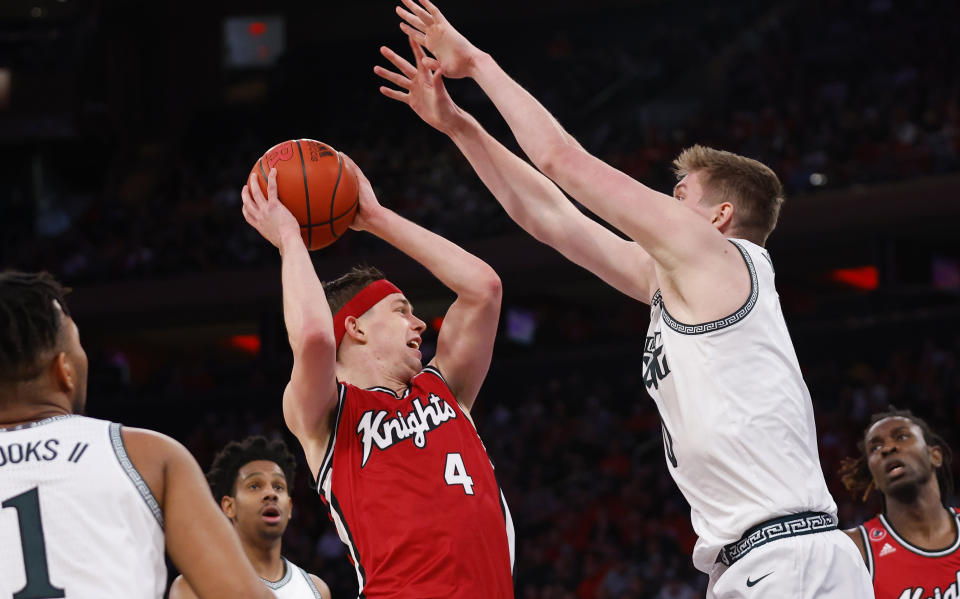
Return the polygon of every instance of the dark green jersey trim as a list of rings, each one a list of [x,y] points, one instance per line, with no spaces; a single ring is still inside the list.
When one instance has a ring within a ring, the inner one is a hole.
[[[126,451],[121,432],[121,425],[117,423],[109,423],[109,432],[111,443],[118,461],[138,491],[144,501],[153,514],[160,528],[164,528],[164,517],[157,501],[152,492],[132,463]]]
[[[691,325],[679,322],[671,316],[662,300],[661,291],[657,290],[651,302],[652,305],[661,304],[662,308],[661,316],[663,320],[672,330],[685,335],[696,335],[714,332],[731,326],[737,323],[747,316],[756,304],[759,292],[757,272],[749,253],[737,242],[732,239],[728,239],[740,252],[748,268],[751,282],[751,291],[745,303],[734,313],[724,318],[705,323]]]

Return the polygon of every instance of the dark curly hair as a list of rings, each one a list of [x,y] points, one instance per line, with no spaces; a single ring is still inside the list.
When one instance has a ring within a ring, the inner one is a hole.
[[[941,449],[943,461],[936,473],[942,503],[946,505],[953,493],[954,487],[952,472],[952,451],[941,436],[935,433],[925,421],[908,410],[899,410],[890,405],[889,410],[873,414],[858,443],[860,454],[857,458],[845,458],[842,462],[839,473],[846,489],[864,502],[875,488],[875,483],[868,467],[866,452],[866,434],[874,424],[886,418],[897,417],[906,419],[919,427],[928,446],[936,446]]]
[[[43,354],[57,347],[62,327],[60,312],[54,307],[54,301],[58,302],[65,316],[70,315],[65,299],[69,290],[61,285],[48,272],[28,273],[16,271],[0,272],[0,363],[0,383],[11,383],[31,380],[42,372],[45,365],[39,362]]]
[[[262,460],[274,462],[283,470],[287,483],[288,489],[292,489],[296,466],[296,460],[283,440],[269,440],[262,436],[252,436],[240,441],[231,441],[216,455],[206,476],[214,496],[218,502],[225,496],[236,496],[236,478],[240,468],[251,461]]]

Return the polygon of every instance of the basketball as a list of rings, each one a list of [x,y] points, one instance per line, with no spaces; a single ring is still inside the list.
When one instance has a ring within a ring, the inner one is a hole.
[[[309,250],[316,250],[330,245],[344,233],[354,220],[358,207],[358,186],[355,174],[349,170],[339,152],[324,143],[308,139],[283,141],[266,151],[253,167],[265,197],[269,170],[274,166],[277,170],[278,197],[297,219],[300,225],[302,238]]]

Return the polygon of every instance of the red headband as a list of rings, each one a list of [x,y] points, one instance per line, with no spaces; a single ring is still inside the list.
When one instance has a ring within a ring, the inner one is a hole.
[[[333,316],[335,340],[338,349],[345,334],[345,319],[350,316],[358,317],[362,315],[385,297],[394,293],[402,293],[397,287],[385,279],[379,279],[366,286],[352,298]]]

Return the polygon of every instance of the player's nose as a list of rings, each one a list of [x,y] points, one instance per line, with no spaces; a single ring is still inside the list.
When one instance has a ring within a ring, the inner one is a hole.
[[[411,316],[412,320],[412,327],[416,332],[421,333],[426,329],[426,323],[415,316]]]

